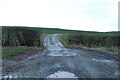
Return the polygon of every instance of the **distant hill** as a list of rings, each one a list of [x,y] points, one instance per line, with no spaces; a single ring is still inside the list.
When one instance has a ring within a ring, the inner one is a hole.
[[[39,29],[42,33],[46,34],[50,34],[61,33],[70,33],[75,34],[73,33],[84,34],[93,34],[104,35],[102,34],[107,35],[116,35],[120,34],[120,31],[116,31],[104,32],[90,31],[74,30],[70,30],[57,28],[49,28],[37,27],[33,27],[19,26],[0,26],[0,27],[5,28],[15,27],[28,28]]]

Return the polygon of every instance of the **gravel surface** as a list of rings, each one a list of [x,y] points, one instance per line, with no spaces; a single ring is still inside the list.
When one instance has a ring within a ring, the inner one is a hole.
[[[15,59],[4,59],[2,63],[3,76],[1,77],[6,78],[47,78],[48,77],[52,78],[51,75],[53,76],[54,74],[57,75],[56,77],[65,78],[65,77],[67,74],[65,73],[71,74],[78,78],[118,78],[118,77],[120,74],[120,70],[118,67],[119,62],[118,57],[119,56],[111,53],[101,51],[82,49],[68,49],[64,47],[58,39],[59,34],[52,34],[45,37],[44,42],[45,49],[44,50],[30,56],[24,59],[17,60]],[[58,75],[57,72],[62,72],[66,75]],[[67,77],[69,77],[68,75]]]

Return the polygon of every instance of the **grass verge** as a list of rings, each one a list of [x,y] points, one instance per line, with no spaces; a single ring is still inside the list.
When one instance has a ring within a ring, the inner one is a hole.
[[[119,54],[120,56],[120,52],[118,48],[116,46],[116,49],[112,48],[98,47],[100,48],[90,48],[88,49],[95,50],[99,50],[103,51],[110,52],[117,54]]]
[[[2,58],[5,59],[3,58],[8,58],[12,56],[14,56],[21,52],[29,50],[29,48],[21,47],[17,48],[19,47],[12,48],[10,47],[8,48],[2,48]]]

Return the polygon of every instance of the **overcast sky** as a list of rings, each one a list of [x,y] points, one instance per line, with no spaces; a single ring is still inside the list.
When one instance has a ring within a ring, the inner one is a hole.
[[[117,31],[118,29],[118,1],[120,0],[0,0],[0,26],[22,26],[41,27],[45,27],[56,28],[69,29],[77,30],[96,31]]]

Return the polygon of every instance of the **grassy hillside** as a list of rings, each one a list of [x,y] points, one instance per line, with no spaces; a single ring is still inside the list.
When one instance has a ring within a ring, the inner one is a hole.
[[[19,26],[0,26],[0,27],[7,28],[12,27],[16,27],[20,28],[18,27],[22,28],[35,29],[39,30],[43,33],[41,34],[49,34],[62,33],[62,34],[66,33],[64,34],[68,33],[77,34],[75,33],[85,34],[89,34],[93,35],[91,34],[104,35],[116,35],[120,34],[120,31],[116,31],[106,32],[101,32],[93,31],[89,31],[75,30],[70,30],[57,28],[49,28],[37,27],[33,27]]]

